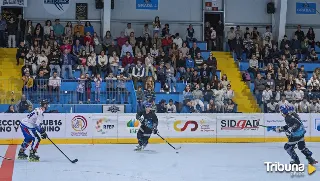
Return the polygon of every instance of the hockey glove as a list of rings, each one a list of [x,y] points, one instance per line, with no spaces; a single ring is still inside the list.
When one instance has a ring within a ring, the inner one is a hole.
[[[284,131],[283,128],[284,127],[279,126],[275,128],[275,132],[280,133]]]
[[[153,130],[153,134],[157,134],[158,132],[157,128],[154,128]]]
[[[42,139],[46,139],[47,137],[47,135],[44,129],[42,127],[41,129],[41,133],[40,131],[41,137]]]

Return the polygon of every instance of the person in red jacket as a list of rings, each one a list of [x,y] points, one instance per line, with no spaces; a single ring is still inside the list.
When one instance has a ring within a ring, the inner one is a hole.
[[[169,52],[169,49],[173,41],[172,40],[172,39],[168,33],[163,40],[162,38],[162,46],[163,50],[166,54],[167,56]]]
[[[122,58],[122,67],[124,67],[123,73],[124,72],[126,77],[128,77],[129,71],[131,68],[131,67],[135,66],[133,62],[134,62],[134,60],[130,53],[131,52],[126,52],[126,56]]]
[[[93,45],[93,39],[91,35],[90,36],[90,32],[87,32],[85,37],[84,38],[84,44],[86,44],[86,42],[90,42],[90,45],[94,46]]]
[[[128,39],[125,35],[124,32],[121,32],[120,38],[119,36],[117,39],[118,46],[121,48],[124,44],[125,44]]]

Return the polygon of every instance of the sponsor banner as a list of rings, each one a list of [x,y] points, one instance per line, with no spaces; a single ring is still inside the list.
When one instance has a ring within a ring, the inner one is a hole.
[[[92,137],[92,129],[93,127],[89,124],[92,124],[91,119],[92,114],[66,114],[66,121],[65,119],[66,125],[66,137],[69,138],[87,138]]]
[[[189,138],[187,137],[195,138],[199,137],[203,138],[208,137],[215,137],[216,133],[216,123],[215,118],[214,118],[210,116],[206,116],[205,114],[201,115],[194,115],[190,114],[184,115],[180,114],[182,115],[173,115],[169,117],[168,116],[166,117],[169,127],[169,132],[167,136],[174,137],[182,137]]]
[[[316,3],[300,2],[296,2],[296,14],[317,14],[316,7]]]
[[[316,136],[319,137],[320,135],[320,114],[312,113],[311,116],[310,121],[311,125],[310,123],[311,127],[310,128],[311,130],[311,134],[312,136]]]
[[[158,10],[159,6],[159,1],[157,0],[136,0],[136,9],[151,10]]]
[[[27,7],[27,0],[0,0],[0,6],[6,7],[10,6],[9,7],[11,6],[12,7]]]
[[[274,131],[273,131],[271,127],[284,126],[286,125],[284,118],[280,113],[270,113],[264,115],[264,125],[266,126],[270,126],[270,128],[265,128],[265,137],[286,137],[285,133],[277,133]],[[303,113],[299,113],[300,118],[303,123],[306,130],[306,134],[305,135],[306,137],[310,136],[310,124],[309,120],[310,118],[310,114]]]
[[[131,113],[127,114],[119,114],[118,117],[118,137],[121,138],[135,138],[137,137],[137,133],[141,124],[136,118],[136,114],[132,114]]]
[[[9,113],[7,114],[1,114],[0,119],[0,138],[17,138],[21,137],[22,138],[23,136],[21,132],[20,126],[20,120],[21,120],[26,117],[27,114],[17,113]]]
[[[42,0],[43,6],[46,11],[50,14],[53,15],[61,15],[65,13],[68,9],[70,5],[70,0]]]
[[[118,136],[117,132],[118,128],[118,124],[117,126],[118,120],[117,122],[118,117],[117,114],[93,114],[91,117],[92,126],[94,127],[93,130],[93,137],[97,137],[102,138],[100,137],[107,138],[117,138]]]
[[[117,104],[106,104],[108,105],[103,105],[103,113],[124,113],[125,111],[125,105]]]
[[[41,127],[45,129],[46,131],[46,132],[50,138],[64,138],[66,135],[66,123],[65,118],[66,120],[66,114],[50,113],[44,113],[44,118]]]
[[[217,116],[217,135],[220,136],[263,136],[264,134],[264,128],[258,126],[259,124],[263,124],[263,114],[239,114],[227,115],[228,114],[221,116]]]

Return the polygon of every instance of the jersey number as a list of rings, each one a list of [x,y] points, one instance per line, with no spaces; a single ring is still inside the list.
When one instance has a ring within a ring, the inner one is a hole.
[[[31,113],[27,115],[28,120],[29,119],[34,115],[35,115],[35,112],[31,112]]]

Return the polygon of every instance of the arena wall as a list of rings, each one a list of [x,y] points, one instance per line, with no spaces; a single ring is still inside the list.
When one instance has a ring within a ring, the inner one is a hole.
[[[258,125],[275,126],[280,126],[284,125],[284,120],[280,114],[274,114],[157,114],[159,121],[158,127],[160,135],[168,139],[169,142],[176,143],[221,143],[225,142],[229,143],[244,142],[285,142],[287,139],[284,133],[278,133]],[[116,113],[114,114],[83,114],[69,113],[63,114],[58,113],[54,114],[46,114],[43,122],[43,126],[46,130],[49,137],[53,139],[58,144],[117,144],[115,143],[130,144],[137,143],[136,134],[140,125],[139,121],[135,119],[135,114]],[[19,126],[20,120],[24,118],[27,114],[1,114],[0,119],[0,144],[21,144],[23,137]],[[306,136],[307,141],[320,142],[320,114],[299,114],[307,131]],[[149,142],[153,143],[165,143],[154,134]],[[43,140],[40,144],[48,144],[48,140]]]

